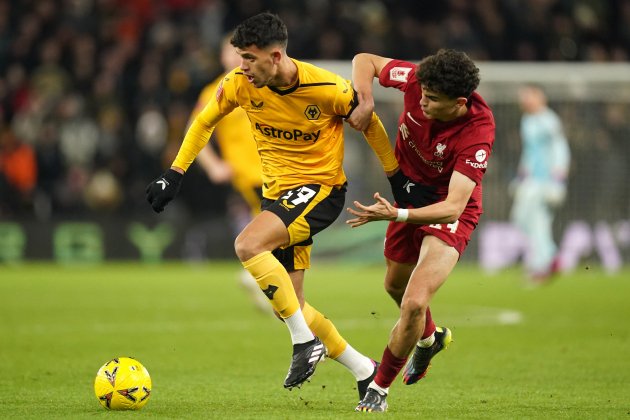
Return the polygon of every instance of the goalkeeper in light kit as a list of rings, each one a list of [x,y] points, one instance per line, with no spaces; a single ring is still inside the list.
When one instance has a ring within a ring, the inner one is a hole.
[[[303,292],[304,270],[310,267],[310,253],[313,236],[330,225],[339,215],[344,205],[346,178],[342,167],[344,138],[343,122],[357,106],[356,95],[350,82],[330,72],[307,63],[291,59],[286,53],[288,37],[286,26],[275,14],[261,13],[246,20],[237,26],[231,41],[241,58],[241,65],[226,75],[213,97],[191,125],[172,167],[147,186],[147,199],[157,213],[177,194],[185,171],[208,141],[216,124],[234,109],[240,107],[247,113],[261,159],[263,175],[263,210],[244,229],[235,240],[235,251],[244,266],[252,275],[288,328],[293,345],[292,361],[284,383],[284,388],[292,388],[300,385],[310,377],[326,351],[328,356],[348,368],[356,378],[360,399],[364,396],[367,386],[376,371],[376,363],[350,346],[339,333],[332,322],[305,301]],[[363,131],[368,142],[380,160],[396,194],[404,199],[413,193],[405,190],[397,162],[383,126],[376,114],[371,113]]]
[[[376,192],[376,204],[367,207],[355,201],[355,209],[347,209],[355,218],[347,221],[353,228],[375,220],[389,220],[384,251],[387,264],[385,288],[400,308],[400,316],[393,329],[376,375],[363,399],[356,408],[357,411],[386,411],[386,399],[391,384],[404,366],[403,379],[406,385],[415,383],[426,375],[431,359],[451,342],[450,329],[435,326],[429,308],[430,300],[445,281],[465,249],[482,212],[482,192],[481,183],[494,142],[495,124],[490,108],[475,90],[479,83],[479,70],[466,54],[452,50],[440,50],[437,54],[427,57],[418,64],[367,54],[358,54],[353,61],[353,80],[359,96],[359,106],[348,122],[358,130],[366,125],[373,110],[372,81],[377,76],[382,86],[396,88],[404,92],[404,107],[400,119],[395,151],[401,170],[416,186],[424,184],[437,188],[438,202],[423,207],[414,205],[409,208],[398,202],[396,208]],[[406,358],[413,352],[408,364]]]
[[[559,117],[547,104],[547,98],[541,87],[534,85],[524,85],[519,90],[519,103],[524,113],[521,120],[520,129],[522,149],[518,170],[518,177],[511,184],[514,195],[510,218],[527,238],[528,249],[524,262],[529,279],[536,284],[543,283],[550,280],[552,275],[557,273],[560,263],[557,253],[557,247],[553,237],[553,221],[555,213],[566,197],[567,181],[571,155],[568,142],[563,129],[563,125]]]

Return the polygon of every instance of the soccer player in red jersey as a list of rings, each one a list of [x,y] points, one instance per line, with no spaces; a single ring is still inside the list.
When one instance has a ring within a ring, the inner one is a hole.
[[[384,250],[387,266],[385,288],[400,307],[400,316],[393,329],[376,375],[365,396],[356,408],[357,411],[385,411],[387,407],[386,397],[390,386],[402,368],[404,384],[410,385],[425,376],[432,357],[451,343],[451,330],[434,326],[429,307],[430,301],[451,272],[465,249],[482,213],[482,181],[495,138],[495,122],[489,106],[475,90],[479,83],[479,70],[465,53],[452,50],[441,50],[416,64],[364,53],[355,56],[353,62],[353,81],[361,103],[348,121],[357,130],[364,127],[374,107],[372,80],[377,76],[382,86],[396,88],[404,92],[404,109],[399,119],[395,153],[400,165],[401,176],[408,180],[407,189],[421,193],[434,188],[438,198],[434,203],[418,208],[393,205],[375,192],[375,204],[367,206],[356,201],[348,211],[356,217],[346,222],[353,227],[379,220],[389,220]]]

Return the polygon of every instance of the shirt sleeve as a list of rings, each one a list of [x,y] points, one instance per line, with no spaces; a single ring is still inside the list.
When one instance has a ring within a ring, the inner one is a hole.
[[[194,107],[189,118],[189,125],[193,121],[196,116],[204,109],[206,105],[214,94],[218,86],[218,82],[214,81],[204,87],[198,97]]]
[[[379,76],[379,83],[385,87],[393,87],[406,92],[409,80],[411,80],[417,66],[412,63],[400,60],[391,60],[388,64],[383,67]]]
[[[335,114],[344,118],[348,118],[358,103],[357,95],[352,86],[351,82],[342,78],[343,77],[338,76],[336,82],[336,89],[335,98],[333,106],[333,110]]]
[[[207,144],[216,125],[221,119],[225,115],[229,113],[238,105],[235,98],[234,74],[230,73],[220,82],[215,93],[210,99],[204,108],[195,118],[189,128],[180,147],[179,151],[172,165],[185,171],[187,170],[203,147]]]
[[[366,140],[378,158],[385,172],[389,172],[394,170],[399,166],[385,129],[381,121],[376,113],[372,113],[372,118],[368,127],[363,133]]]
[[[474,181],[477,185],[481,184],[482,179],[486,171],[494,140],[494,127],[491,124],[479,126],[465,134],[471,141],[466,142],[461,151],[459,151],[456,160],[454,170],[460,172]]]

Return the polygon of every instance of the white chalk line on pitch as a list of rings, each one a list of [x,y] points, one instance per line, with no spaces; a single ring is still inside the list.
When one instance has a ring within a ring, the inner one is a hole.
[[[132,324],[97,322],[99,323],[73,324],[69,323],[61,324],[47,324],[41,323],[25,325],[15,325],[6,332],[15,333],[22,335],[41,335],[71,333],[83,331],[88,331],[96,333],[133,333],[140,330],[144,332],[167,333],[204,332],[221,331],[234,331],[238,332],[264,328],[267,322],[277,322],[274,317],[261,315],[256,323],[250,320],[228,319],[206,321],[202,319],[186,322],[160,321],[146,322],[136,319]],[[456,315],[447,310],[434,314],[440,325],[454,326],[458,327],[467,326],[478,327],[515,325],[523,322],[523,314],[517,310],[478,306],[458,307]],[[391,328],[398,319],[390,315],[383,317],[377,313],[358,318],[345,318],[331,319],[340,330],[351,330],[355,329],[366,330],[374,327]]]
[[[432,315],[440,325],[453,326],[466,326],[481,327],[501,325],[506,326],[520,324],[523,320],[523,314],[516,310],[501,308],[476,306],[474,307],[459,307],[456,315],[448,311],[437,312]],[[348,319],[332,320],[339,329],[369,328],[371,326],[393,326],[397,319],[392,317],[381,317],[377,314],[373,314],[371,318],[359,319]]]

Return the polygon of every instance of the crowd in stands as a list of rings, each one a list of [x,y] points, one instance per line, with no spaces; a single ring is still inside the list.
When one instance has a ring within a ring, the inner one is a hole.
[[[57,215],[81,215],[92,212],[148,212],[143,193],[147,183],[171,163],[185,130],[189,113],[199,90],[221,71],[216,51],[224,34],[245,18],[266,9],[278,13],[288,25],[290,34],[289,55],[299,59],[350,60],[355,53],[363,51],[416,60],[444,46],[463,50],[479,61],[627,61],[630,56],[630,0],[450,0],[438,1],[398,0],[153,0],[0,0],[0,218],[32,216],[45,220]],[[222,211],[217,186],[212,194],[187,194],[203,181],[201,173],[196,184],[193,175],[185,184],[183,203],[206,213]]]

